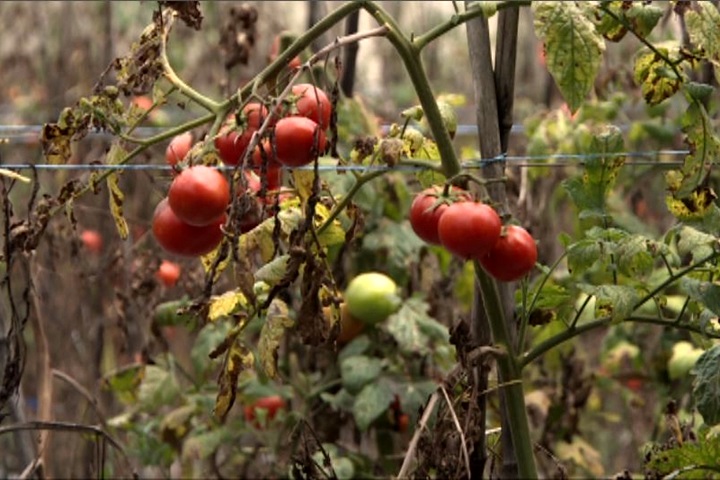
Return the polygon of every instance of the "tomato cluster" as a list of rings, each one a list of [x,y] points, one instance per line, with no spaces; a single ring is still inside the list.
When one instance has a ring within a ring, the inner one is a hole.
[[[501,219],[492,207],[481,202],[473,201],[469,192],[454,188],[446,193],[443,186],[434,186],[424,190],[416,196],[411,206],[409,216],[411,225],[416,234],[427,243],[443,246],[450,252],[466,260],[478,260],[485,270],[499,281],[513,281],[521,278],[532,270],[537,259],[537,249],[534,239],[524,228],[514,225],[508,225],[503,228]]]

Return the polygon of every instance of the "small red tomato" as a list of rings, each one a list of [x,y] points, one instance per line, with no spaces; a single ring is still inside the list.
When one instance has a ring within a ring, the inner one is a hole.
[[[260,410],[266,410],[265,418],[268,423],[276,417],[278,411],[285,408],[286,404],[283,398],[277,395],[263,397],[257,400],[251,405],[245,406],[244,413],[246,421],[253,424],[257,428],[262,428],[258,418],[258,414]]]
[[[166,163],[169,165],[174,166],[181,162],[192,148],[193,139],[191,132],[185,132],[173,138],[167,148],[165,154]]]
[[[168,252],[183,256],[198,256],[206,254],[212,251],[221,243],[223,236],[222,226],[225,222],[227,216],[224,215],[212,224],[199,227],[190,225],[179,219],[170,206],[167,197],[157,205],[154,214],[152,224],[153,233],[159,245]]]
[[[479,258],[486,254],[495,244],[500,236],[502,225],[501,219],[492,207],[479,202],[458,202],[446,208],[438,223],[438,232],[441,243],[448,251],[464,259]]]
[[[103,246],[103,240],[101,234],[95,230],[87,229],[82,231],[80,237],[83,244],[86,249],[90,252],[94,254],[100,254],[102,250]]]
[[[405,413],[401,413],[397,418],[397,431],[401,433],[405,433],[408,429],[410,424],[410,419],[409,415]]]
[[[190,225],[197,226],[203,226],[215,223],[217,219],[223,215],[230,199],[229,185],[223,174],[216,169],[203,165],[197,165],[184,170],[173,180],[168,193],[169,203],[174,212],[181,220]]]
[[[284,118],[278,121],[275,128],[275,135],[277,162],[290,167],[297,167],[309,164],[320,154],[324,152],[326,145],[326,138],[324,132],[319,128],[317,123],[309,118],[292,116]]]
[[[293,95],[298,96],[295,104],[299,116],[307,117],[316,122],[323,131],[329,127],[332,113],[332,105],[327,95],[323,90],[308,83],[297,84],[292,87],[291,91]]]
[[[493,247],[487,254],[479,259],[481,264],[489,274],[498,280],[509,282],[521,278],[533,269],[537,260],[537,248],[535,240],[524,228],[514,225],[509,225]]]
[[[227,165],[235,166],[243,159],[247,148],[251,142],[253,133],[257,131],[264,121],[268,114],[266,107],[262,104],[257,102],[250,102],[243,108],[241,116],[242,125],[235,126],[238,128],[233,128],[234,124],[232,116],[228,118],[226,125],[222,127],[220,134],[215,140],[215,146],[222,161]]]
[[[443,190],[443,186],[434,186],[424,190],[415,197],[411,206],[409,214],[409,219],[414,232],[423,240],[428,243],[438,245],[441,243],[438,231],[438,223],[442,215],[449,205],[445,203],[439,204],[433,208],[436,203],[442,196]],[[453,188],[453,195],[458,194],[457,201],[466,201],[470,200],[470,195],[466,192]]]
[[[181,267],[176,263],[167,260],[163,260],[160,265],[156,273],[156,277],[161,283],[167,287],[173,287],[177,282],[180,276],[181,272]]]

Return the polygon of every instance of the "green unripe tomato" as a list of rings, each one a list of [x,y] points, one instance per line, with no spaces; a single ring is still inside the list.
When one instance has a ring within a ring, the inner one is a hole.
[[[345,292],[345,301],[350,314],[355,318],[369,325],[378,324],[398,310],[401,304],[401,300],[397,293],[397,284],[389,277],[379,272],[369,272],[357,276],[351,280]]]

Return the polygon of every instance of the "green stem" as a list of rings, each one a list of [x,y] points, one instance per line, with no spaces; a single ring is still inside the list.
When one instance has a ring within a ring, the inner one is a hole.
[[[542,342],[534,348],[526,353],[522,356],[521,367],[525,366],[559,345],[575,337],[597,328],[610,325],[612,322],[611,316],[598,318],[592,321],[576,327],[570,328]],[[706,336],[715,339],[720,339],[720,334],[694,325],[685,325],[676,323],[673,318],[672,321],[652,316],[630,316],[621,322],[630,322],[657,325],[667,328],[674,328],[681,329]]]
[[[522,379],[522,370],[523,364],[519,362],[512,344],[511,336],[501,303],[496,283],[482,268],[478,261],[474,262],[475,273],[483,298],[483,302],[495,345],[509,354],[495,357],[501,380],[505,386],[506,413],[509,426],[518,461],[518,473],[520,478],[537,478],[534,455],[526,412]]]
[[[460,13],[456,13],[447,21],[434,27],[422,35],[417,37],[413,42],[416,48],[420,51],[430,43],[447,32],[468,21],[479,16],[484,15],[484,11],[479,5]],[[529,0],[514,0],[497,3],[494,8],[498,11],[508,8],[522,6],[529,6],[532,2]]]

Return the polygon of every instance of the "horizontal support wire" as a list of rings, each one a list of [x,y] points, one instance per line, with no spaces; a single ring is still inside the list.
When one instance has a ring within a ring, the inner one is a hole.
[[[460,162],[463,168],[480,168],[489,164],[503,162],[512,167],[546,167],[581,166],[590,159],[626,157],[625,166],[655,166],[671,168],[684,164],[681,159],[675,159],[690,154],[689,150],[658,150],[630,152],[578,154],[522,155],[501,155],[491,158],[475,158]],[[0,164],[4,168],[10,170],[66,170],[85,171],[108,170],[143,170],[154,171],[171,170],[175,167],[163,164],[60,164],[25,163],[13,164]],[[36,140],[42,131],[43,125],[0,125],[0,141],[4,140],[8,143],[21,143],[15,140]],[[318,170],[323,171],[375,171],[379,170],[406,171],[419,171],[428,169],[420,165],[398,165],[394,166],[380,165],[319,165]],[[140,127],[134,132],[143,136],[149,136],[162,132],[166,128],[156,127]],[[459,125],[458,136],[477,134],[477,125]],[[113,138],[112,134],[101,131],[90,131],[87,136]],[[512,128],[513,133],[524,133],[524,126],[515,124]],[[297,169],[311,170],[315,167],[311,164]],[[234,166],[219,166],[223,170],[234,170]],[[427,159],[410,159],[410,161],[428,162]],[[381,130],[387,131],[390,126],[384,125]]]

